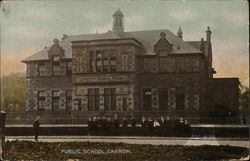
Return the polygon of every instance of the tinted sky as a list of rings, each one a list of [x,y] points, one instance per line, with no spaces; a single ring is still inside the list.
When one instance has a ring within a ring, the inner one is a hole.
[[[248,76],[249,56],[247,43],[248,41],[248,5],[246,1],[242,0],[212,1],[207,0],[201,1],[141,1],[137,2],[131,1],[57,1],[14,1],[1,3],[1,66],[2,74],[25,71],[25,65],[19,61],[23,58],[29,56],[47,46],[51,45],[54,38],[62,38],[62,34],[75,35],[75,34],[100,33],[105,32],[112,29],[112,14],[119,7],[125,16],[125,31],[161,29],[168,29],[176,34],[179,24],[183,31],[184,40],[200,40],[203,36],[205,39],[205,31],[207,26],[211,26],[212,34],[214,68],[217,72],[216,77],[239,77],[241,81],[244,85],[248,85]]]

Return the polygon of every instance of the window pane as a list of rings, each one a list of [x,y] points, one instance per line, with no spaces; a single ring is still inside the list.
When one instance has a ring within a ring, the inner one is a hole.
[[[59,75],[60,73],[60,66],[58,65],[53,65],[53,74],[55,75]]]
[[[45,73],[45,65],[43,64],[39,64],[38,67],[38,76],[44,75]]]
[[[108,58],[109,56],[109,51],[108,50],[104,50],[103,52],[103,56],[104,58]]]
[[[46,106],[45,102],[46,104],[45,100],[46,92],[44,91],[38,91],[38,110],[45,110],[45,104]]]
[[[116,50],[111,50],[110,53],[110,57],[116,57],[117,53]]]
[[[167,58],[160,58],[160,71],[167,71]]]

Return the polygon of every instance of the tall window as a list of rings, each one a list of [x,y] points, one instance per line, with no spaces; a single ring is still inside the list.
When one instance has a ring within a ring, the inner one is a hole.
[[[162,110],[167,110],[168,108],[168,89],[166,88],[160,88],[159,91],[159,109]]]
[[[55,110],[59,110],[60,104],[60,95],[59,91],[52,91],[52,110],[57,111]]]
[[[54,56],[53,59],[53,65],[52,63],[53,67],[53,75],[59,75],[60,73],[60,62],[59,61],[60,57],[58,56]]]
[[[104,50],[103,53],[103,72],[108,72],[109,70],[109,51],[108,50]]]
[[[110,88],[104,88],[104,109],[105,111],[109,111],[110,109],[111,103],[111,99],[110,95],[111,97],[111,92]]]
[[[116,110],[116,89],[114,88],[104,88],[104,110],[107,111],[112,110],[112,111]]]
[[[44,91],[38,91],[38,111],[45,110],[45,100],[46,92]]]
[[[43,64],[39,64],[38,67],[38,76],[42,76],[45,75],[45,65]]]
[[[128,98],[124,97],[122,99],[122,105],[123,111],[126,111],[127,109],[127,99]]]
[[[181,87],[177,87],[176,90],[176,110],[184,110],[185,108],[185,88]]]
[[[96,53],[96,72],[102,72],[102,54],[101,50],[97,50]]]
[[[115,50],[98,50],[94,51],[90,51],[89,54],[89,72],[105,72],[116,71],[117,60],[116,59],[117,51]]]
[[[116,110],[116,89],[115,88],[111,88],[111,110],[114,111]]]
[[[159,68],[161,72],[163,72],[167,71],[167,52],[165,51],[160,51],[159,56],[160,57],[159,60]]]
[[[66,90],[66,109],[67,111],[72,109],[72,90]]]
[[[148,111],[150,111],[152,108],[152,89],[150,88],[144,88],[143,91],[143,110]]]
[[[176,71],[179,72],[183,72],[185,69],[184,58],[182,57],[176,57]]]
[[[81,111],[82,109],[82,100],[80,99],[76,99],[76,103],[78,107],[78,111]]]
[[[100,101],[99,88],[89,88],[88,91],[88,110],[91,111],[99,111],[100,107]]]
[[[90,51],[89,54],[89,72],[94,72],[95,63],[94,58],[94,51]]]
[[[68,75],[72,74],[72,63],[73,62],[69,61],[67,63],[67,73]]]
[[[111,50],[110,53],[110,71],[116,71],[116,66],[117,62],[116,61],[116,56],[117,54],[115,50]]]

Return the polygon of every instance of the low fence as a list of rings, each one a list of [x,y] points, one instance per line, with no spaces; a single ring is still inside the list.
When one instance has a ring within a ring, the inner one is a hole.
[[[44,136],[85,136],[90,134],[96,136],[146,136],[150,135],[149,129],[138,126],[134,127],[129,126],[127,127],[121,127],[117,129],[112,128],[108,129],[97,128],[93,134],[89,133],[89,128],[84,125],[41,125],[39,129],[39,135]],[[228,126],[223,125],[207,126],[198,125],[194,126],[191,126],[191,131],[187,131],[183,129],[179,128],[168,128],[164,130],[164,135],[159,136],[173,136],[177,137],[179,136],[184,137],[182,136],[209,137],[237,137],[237,138],[241,137],[248,138],[249,134],[248,127],[246,126],[240,126],[236,125]],[[31,125],[6,125],[6,136],[34,136],[34,130]],[[157,135],[161,134],[161,129],[156,133],[154,129],[153,135],[157,136]]]
[[[209,116],[209,111],[185,111],[138,111],[134,112],[134,111],[127,112],[121,111],[30,111],[21,113],[17,113],[11,112],[12,113],[7,113],[6,118],[6,124],[31,124],[39,115],[41,123],[48,124],[84,124],[88,122],[88,118],[97,117],[106,117],[114,118],[115,114],[121,121],[124,118],[128,120],[135,118],[139,122],[142,117],[155,119],[159,119],[162,115],[165,119],[169,116],[170,118],[177,117],[181,117],[187,120],[192,124],[202,123],[209,124],[246,124],[248,116],[238,113],[229,114],[221,111],[213,111],[213,116]],[[217,112],[220,115],[214,115]]]

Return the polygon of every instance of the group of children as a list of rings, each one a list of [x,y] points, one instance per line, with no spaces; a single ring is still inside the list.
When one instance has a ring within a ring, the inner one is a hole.
[[[154,119],[142,117],[142,119],[137,119],[133,118],[129,119],[124,118],[122,119],[118,119],[115,115],[114,119],[103,117],[97,117],[89,118],[88,123],[88,135],[131,135],[152,136],[191,136],[191,127],[187,120],[185,120],[182,118],[176,116],[171,118],[172,117],[166,117],[166,119],[162,117],[158,119]]]

